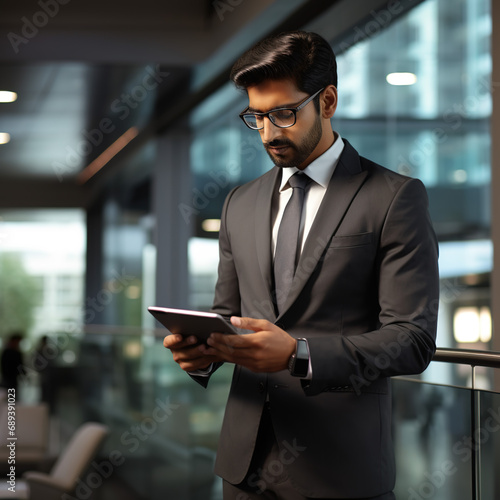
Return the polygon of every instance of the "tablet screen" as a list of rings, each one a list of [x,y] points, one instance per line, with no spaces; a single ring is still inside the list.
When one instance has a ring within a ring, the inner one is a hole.
[[[194,335],[201,340],[206,340],[212,332],[228,334],[238,334],[237,330],[227,321],[220,315],[215,313],[171,308],[157,307],[148,307],[148,311],[164,326],[173,334],[179,334],[187,336]]]

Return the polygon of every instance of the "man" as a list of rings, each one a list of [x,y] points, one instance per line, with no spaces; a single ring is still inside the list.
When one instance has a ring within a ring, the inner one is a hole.
[[[25,374],[25,370],[23,360],[23,355],[20,349],[20,344],[23,339],[23,335],[19,332],[15,332],[9,336],[9,338],[0,358],[0,362],[2,378],[2,386],[9,390],[9,394],[15,396],[18,389],[18,377]]]
[[[194,337],[167,336],[164,341],[178,364],[204,386],[222,361],[236,364],[219,443],[215,472],[224,479],[224,499],[244,500],[256,498],[303,499],[393,499],[395,468],[391,437],[391,397],[389,376],[422,372],[434,354],[438,295],[437,244],[428,213],[426,192],[420,181],[398,175],[358,155],[353,147],[332,130],[330,121],[337,107],[336,59],[328,43],[315,33],[291,32],[264,40],[237,60],[231,76],[237,87],[247,90],[249,106],[241,115],[247,125],[259,132],[264,146],[275,165],[267,174],[230,192],[226,200],[221,219],[219,275],[213,310],[231,319],[233,325],[253,332],[239,337],[213,333],[205,345],[197,345]],[[288,205],[298,206],[298,250],[296,270],[282,269],[283,247],[279,226],[289,224]],[[307,174],[306,182],[295,188],[294,173]]]

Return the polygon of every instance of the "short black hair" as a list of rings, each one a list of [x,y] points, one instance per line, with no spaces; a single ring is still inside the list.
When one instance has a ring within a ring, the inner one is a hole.
[[[335,54],[327,41],[316,33],[301,31],[292,31],[265,38],[243,54],[235,63],[229,76],[238,89],[246,89],[267,80],[293,80],[300,91],[311,94],[329,85],[337,86],[337,67]]]

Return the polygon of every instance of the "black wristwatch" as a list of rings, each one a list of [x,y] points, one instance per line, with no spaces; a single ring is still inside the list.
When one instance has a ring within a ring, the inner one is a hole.
[[[302,339],[297,339],[296,352],[292,354],[289,360],[288,364],[288,368],[292,376],[294,376],[303,378],[307,376],[309,367],[309,354],[308,347],[306,339],[300,338]]]

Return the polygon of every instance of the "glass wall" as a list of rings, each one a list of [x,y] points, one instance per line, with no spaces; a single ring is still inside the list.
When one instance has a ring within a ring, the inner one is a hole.
[[[397,172],[422,179],[428,191],[431,217],[440,243],[441,295],[437,344],[441,347],[455,347],[489,349],[491,341],[490,282],[493,250],[490,238],[490,163],[491,69],[491,54],[490,50],[491,20],[489,0],[461,0],[454,2],[443,0],[426,0],[371,38],[365,38],[339,55],[339,107],[332,124],[364,155]],[[461,379],[458,373],[444,374],[450,367],[430,369],[424,376],[433,380]]]
[[[0,303],[2,319],[0,329],[2,340],[14,331],[20,331],[28,338],[35,339],[42,335],[65,328],[70,323],[75,323],[80,327],[83,317],[83,282],[86,246],[84,213],[80,210],[23,210],[21,211],[1,211],[0,216]]]
[[[20,386],[17,401],[24,403],[36,402],[40,397],[40,388],[37,361],[34,357],[35,350],[42,346],[41,340],[45,335],[53,339],[55,332],[65,331],[74,334],[80,330],[84,317],[84,279],[86,246],[84,213],[80,210],[10,210],[0,212],[0,347],[5,349],[11,336],[19,333],[22,337],[20,348],[22,353],[24,372],[19,374]],[[60,358],[72,361],[75,355],[66,342]]]
[[[146,308],[154,302],[154,283],[156,256],[153,241],[154,220],[151,214],[151,204],[150,195],[151,181],[147,176],[155,160],[155,142],[151,141],[139,149],[123,164],[121,174],[107,190],[107,195],[98,215],[102,229],[102,238],[92,239],[92,245],[100,246],[101,250],[93,253],[103,260],[93,260],[88,262],[91,274],[95,267],[99,268],[99,283],[93,283],[87,302],[85,322],[92,324],[143,326],[148,314]]]
[[[490,220],[487,203],[490,177],[490,157],[489,118],[491,114],[490,78],[491,70],[490,42],[491,24],[488,0],[426,0],[374,37],[360,42],[339,56],[339,105],[334,124],[357,145],[358,149],[378,162],[401,173],[420,178],[430,190],[434,222],[442,240],[460,236],[487,236]],[[479,189],[478,205],[461,203],[470,188]],[[447,194],[445,204],[437,206],[442,194]]]
[[[479,408],[478,429],[476,433],[476,441],[479,446],[478,459],[479,479],[481,498],[494,498],[496,489],[498,491],[498,455],[500,448],[500,436],[498,432],[500,429],[500,394],[489,392],[480,392],[477,396]]]
[[[94,333],[73,340],[72,350],[77,354],[70,363],[59,345],[65,344],[63,336],[53,345],[53,352],[58,353],[51,367],[53,405],[68,434],[86,420],[97,420],[109,426],[110,432],[96,463],[118,457],[111,477],[101,483],[91,480],[90,474],[81,478],[104,500],[120,498],[115,493],[108,494],[107,483],[120,484],[130,499],[222,500],[221,481],[213,472],[217,443],[232,375],[232,366],[222,366],[205,389],[194,382],[179,368],[168,351],[162,347],[163,330],[120,329],[119,335],[104,327]],[[393,382],[393,437],[397,468],[395,495],[398,500],[471,500],[474,483],[474,472],[478,466],[478,484],[484,499],[495,499],[495,459],[498,452],[500,421],[500,405],[499,394],[443,384],[434,384],[396,377]],[[474,412],[473,401],[478,403],[478,411]],[[444,363],[434,362],[430,366]]]
[[[397,379],[393,381],[394,443],[397,460],[397,480],[394,492],[397,499],[413,499],[431,498],[442,500],[470,500],[473,486],[471,451],[467,446],[471,436],[471,391],[464,388],[421,383],[414,381]]]
[[[51,368],[55,411],[67,430],[73,430],[86,421],[99,421],[109,426],[110,433],[96,462],[108,459],[111,455],[120,457],[108,482],[119,483],[127,491],[125,498],[159,500],[169,497],[178,500],[218,500],[222,499],[220,479],[213,474],[215,454],[232,372],[231,366],[222,366],[206,390],[194,382],[177,365],[170,354],[162,345],[162,329],[156,338],[152,330],[129,329],[115,334],[104,328],[80,338],[75,346],[76,357],[71,364],[58,358]],[[98,485],[96,493],[104,500],[117,498],[116,494],[106,495],[106,485]]]

